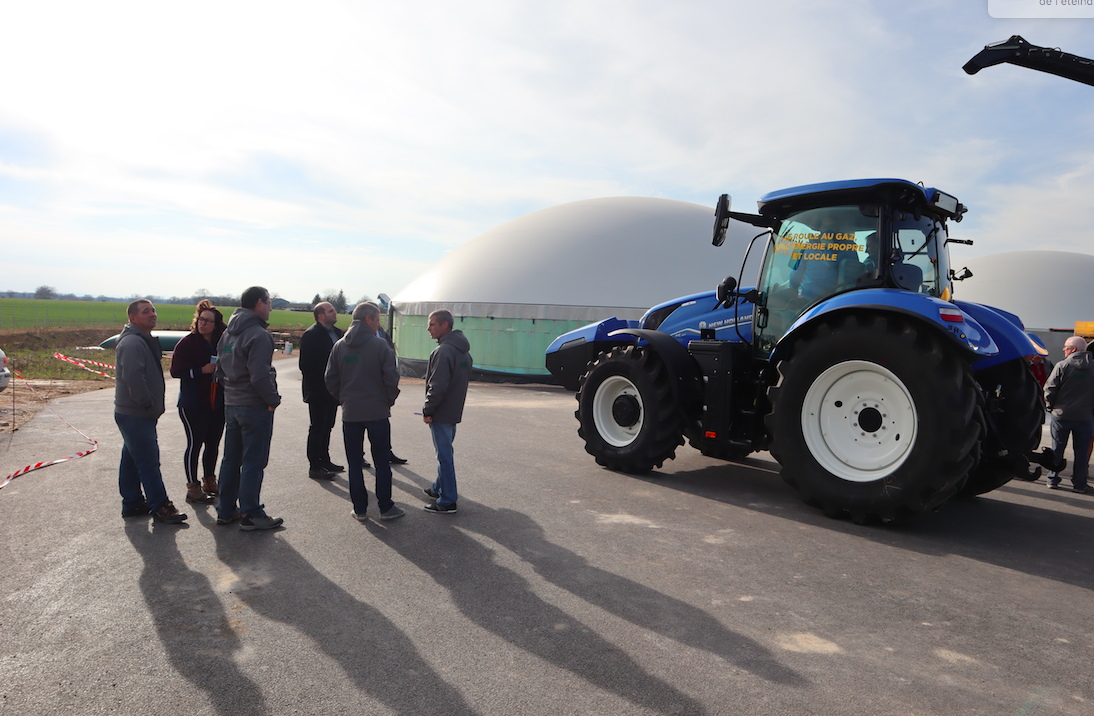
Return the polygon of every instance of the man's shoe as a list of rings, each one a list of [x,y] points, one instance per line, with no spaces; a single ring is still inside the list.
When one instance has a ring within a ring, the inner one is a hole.
[[[426,488],[423,488],[423,492],[429,497],[435,500],[439,497],[439,494],[433,490],[431,486]]]
[[[264,514],[252,516],[243,516],[241,520],[241,530],[246,531],[273,529],[283,524],[283,518],[272,518]]]
[[[1079,494],[1094,495],[1094,486],[1087,485],[1081,488],[1077,487],[1073,487],[1072,491]]]
[[[205,493],[215,496],[219,495],[219,490],[216,476],[207,476],[202,477],[202,487]]]
[[[359,522],[363,522],[367,521],[367,508],[366,511],[358,514],[355,510],[351,510],[351,516]]]
[[[453,504],[443,506],[435,501],[423,507],[425,511],[438,514],[455,514],[457,511],[457,507],[456,503],[451,503]]]
[[[309,476],[311,479],[322,480],[334,480],[336,473],[324,468],[309,468]]]
[[[392,506],[388,511],[380,513],[380,520],[392,520],[405,516],[405,511],[397,506]]]
[[[346,470],[343,466],[332,463],[327,463],[324,467],[328,472],[337,473],[343,472]]]
[[[147,516],[150,512],[147,502],[142,500],[139,504],[131,508],[123,508],[121,514],[123,518],[135,517],[144,515]]]
[[[1056,490],[1061,489],[1060,484],[1061,482],[1059,478],[1048,478],[1048,488]]]
[[[392,453],[390,455],[390,463],[400,465],[407,464],[408,460],[399,457]]]
[[[371,469],[372,467],[371,463],[365,458],[363,456],[362,461],[362,465],[363,469]]]
[[[187,515],[178,511],[171,501],[167,501],[162,506],[152,513],[154,518],[158,521],[168,524],[179,524],[187,520]]]
[[[237,514],[229,517],[218,516],[216,520],[216,525],[227,525],[232,523],[241,517]]]
[[[200,483],[196,482],[187,483],[187,494],[185,498],[187,502],[203,504],[210,504],[216,501],[215,497],[205,493]]]

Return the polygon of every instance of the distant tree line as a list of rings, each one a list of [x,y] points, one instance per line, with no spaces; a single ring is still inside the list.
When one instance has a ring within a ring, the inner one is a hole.
[[[67,293],[62,294],[53,286],[44,285],[36,288],[35,292],[4,291],[0,292],[0,296],[11,298],[50,300],[127,303],[140,298],[151,300],[155,303],[170,304],[195,305],[203,299],[210,299],[216,306],[236,307],[240,306],[240,295],[215,295],[205,289],[198,289],[192,296],[166,296],[132,294],[128,296],[114,296]],[[278,297],[275,292],[271,297]]]
[[[147,299],[159,304],[195,305],[203,299],[208,299],[218,306],[235,307],[240,306],[240,295],[215,295],[202,287],[189,296],[166,296],[133,294],[128,296],[114,296],[66,293],[62,294],[53,286],[41,285],[34,292],[0,291],[0,297],[47,300],[51,299],[73,301],[126,303],[138,299]],[[356,302],[350,303],[343,290],[324,289],[323,292],[316,292],[311,302],[311,307],[323,301],[331,303],[340,314],[350,312],[359,303],[373,300],[369,295],[362,295]],[[271,292],[271,298],[281,298],[277,292]]]
[[[317,292],[314,296],[311,302],[312,307],[322,302],[330,302],[338,313],[344,313],[351,312],[354,307],[359,303],[366,302],[372,300],[368,295],[364,295],[354,303],[350,303],[347,299],[342,289],[339,289],[336,294],[332,289],[326,289],[321,293]]]

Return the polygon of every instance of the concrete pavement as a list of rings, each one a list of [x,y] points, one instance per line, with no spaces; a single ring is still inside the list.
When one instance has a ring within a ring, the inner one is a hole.
[[[112,418],[112,390],[58,400],[57,411],[101,444],[97,454],[21,477],[1,491],[0,712],[16,714],[93,713],[226,714],[862,714],[1092,714],[1094,499],[1017,482],[981,498],[955,502],[906,526],[862,526],[828,519],[799,501],[764,454],[742,466],[711,460],[686,447],[659,472],[640,478],[603,471],[584,451],[576,432],[574,397],[556,388],[473,384],[455,445],[461,498],[457,515],[428,515],[421,510],[435,467],[428,431],[419,418],[422,382],[406,380],[392,419],[394,450],[411,462],[395,471],[395,500],[409,515],[391,523],[353,520],[344,475],[330,483],[309,480],[304,453],[307,419],[294,360],[277,362],[284,404],[276,413],[274,445],[263,494],[269,514],[285,518],[285,529],[258,534],[214,525],[214,508],[184,504],[181,424],[172,409],[159,422],[168,493],[191,518],[184,528],[121,519],[115,476],[121,442]],[[0,463],[6,471],[83,449],[82,441],[47,410],[14,435],[0,436]],[[341,434],[336,427],[332,451],[341,463]],[[178,385],[168,381],[169,405]]]

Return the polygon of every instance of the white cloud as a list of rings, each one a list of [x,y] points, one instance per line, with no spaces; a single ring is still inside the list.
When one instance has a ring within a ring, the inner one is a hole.
[[[984,44],[1021,32],[1031,41],[1091,56],[1081,21],[992,20],[984,3],[828,1],[789,6],[744,2],[383,3],[196,2],[177,7],[115,0],[95,4],[45,1],[6,7],[0,37],[0,242],[37,245],[39,257],[22,253],[21,262],[79,255],[89,270],[52,279],[63,292],[182,294],[199,286],[230,293],[246,285],[238,268],[255,262],[255,281],[303,301],[320,288],[343,282],[347,295],[396,291],[448,250],[511,218],[562,202],[611,195],[652,195],[707,203],[728,190],[742,211],[769,190],[816,181],[896,175],[947,189],[972,207],[962,235],[991,236],[976,251],[1025,248],[1037,227],[1054,226],[1045,249],[1085,245],[1088,207],[1080,186],[1089,165],[1072,148],[1089,144],[1094,91],[1028,70],[1000,66],[968,78],[959,67]],[[113,254],[136,239],[148,242],[158,286],[116,286],[130,279],[114,268],[141,264]],[[192,280],[177,269],[180,246],[216,257]],[[0,289],[31,289],[40,281],[18,274]]]

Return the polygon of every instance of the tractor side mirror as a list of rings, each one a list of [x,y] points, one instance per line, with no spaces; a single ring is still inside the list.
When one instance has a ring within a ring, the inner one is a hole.
[[[720,304],[727,305],[732,297],[737,285],[736,280],[733,276],[727,276],[723,281],[718,284],[716,291],[716,296]]]
[[[715,212],[716,218],[713,231],[712,242],[714,246],[721,246],[724,242],[729,223],[730,215],[731,198],[728,194],[724,194],[719,197]]]
[[[974,274],[967,267],[963,267],[960,271],[955,271],[951,269],[949,273],[950,274],[949,278],[954,281],[961,281],[973,277]]]

